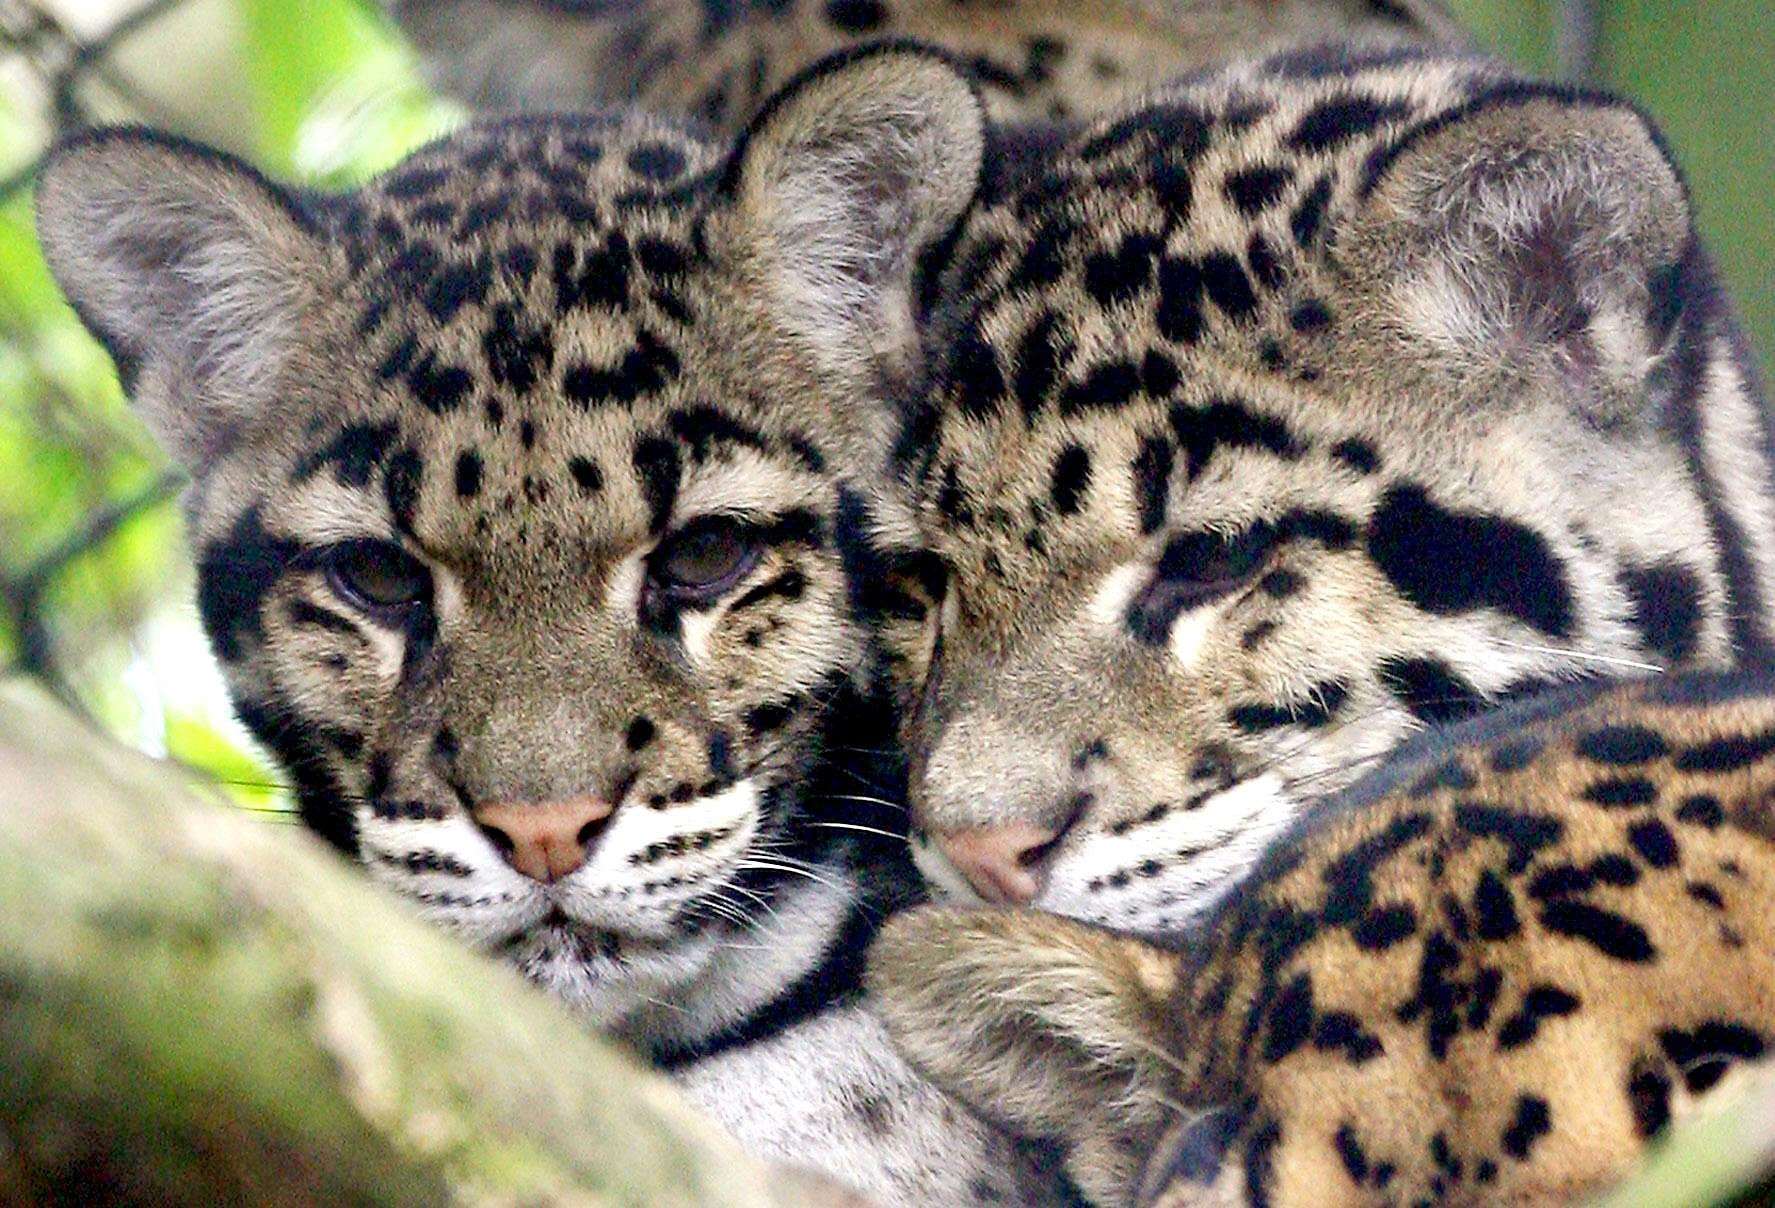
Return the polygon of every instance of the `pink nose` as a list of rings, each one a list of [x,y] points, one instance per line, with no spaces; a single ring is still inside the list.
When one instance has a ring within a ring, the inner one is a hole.
[[[1025,905],[1034,900],[1040,890],[1036,870],[1060,832],[1023,822],[1015,822],[997,826],[936,833],[936,844],[981,896],[991,902],[1006,905]]]
[[[500,802],[479,804],[471,811],[475,822],[482,828],[510,865],[525,876],[546,884],[564,878],[584,865],[589,845],[595,840],[614,810],[612,804],[589,796],[546,802]]]

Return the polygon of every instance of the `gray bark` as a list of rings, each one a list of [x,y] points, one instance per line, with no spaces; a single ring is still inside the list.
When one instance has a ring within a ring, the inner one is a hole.
[[[83,726],[40,691],[17,682],[0,686],[0,1204],[46,1202],[697,1205],[767,1206],[841,1200],[743,1157],[654,1074],[587,1031],[522,981],[421,922],[301,831],[271,826],[229,806],[175,770],[125,750]]]

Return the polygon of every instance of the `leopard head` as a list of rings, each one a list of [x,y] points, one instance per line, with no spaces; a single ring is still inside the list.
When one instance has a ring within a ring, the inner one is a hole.
[[[982,150],[978,99],[938,58],[890,47],[808,74],[727,148],[637,113],[471,123],[352,192],[320,197],[279,186],[231,157],[141,129],[98,130],[60,146],[42,176],[39,226],[58,281],[114,356],[140,414],[193,482],[187,499],[202,617],[243,719],[282,759],[309,825],[436,918],[601,1020],[650,1040],[685,1041],[729,1022],[844,923],[871,830],[904,830],[903,816],[854,804],[883,796],[872,761],[889,742],[870,728],[870,596],[881,570],[863,547],[890,440],[875,398],[902,375],[912,329],[907,265],[945,233],[970,197]],[[755,930],[781,924],[782,949],[761,961]],[[828,760],[855,779],[819,788]]]
[[[1398,51],[1362,58],[1315,51],[1178,87],[1043,148],[972,214],[942,280],[929,324],[933,388],[907,420],[900,449],[920,543],[947,569],[946,597],[908,665],[930,667],[908,721],[914,806],[928,875],[955,889],[1147,933],[1177,927],[1238,878],[1281,826],[1420,729],[1567,678],[1715,664],[1764,648],[1775,518],[1763,415],[1746,359],[1693,234],[1684,186],[1646,119],[1617,101],[1514,80],[1486,62]]]

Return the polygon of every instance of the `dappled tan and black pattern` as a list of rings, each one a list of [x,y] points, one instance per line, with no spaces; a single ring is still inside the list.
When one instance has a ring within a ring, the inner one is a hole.
[[[995,118],[1052,119],[1096,113],[1142,88],[1230,58],[1329,39],[1452,43],[1465,38],[1438,0],[991,0],[623,0],[560,4],[551,0],[386,0],[386,5],[424,53],[441,85],[483,108],[572,109],[616,102],[640,102],[658,111],[693,115],[718,130],[735,131],[788,79],[822,56],[877,38],[913,38],[947,49],[976,77]]]
[[[517,118],[471,124],[345,195],[296,194],[218,153],[143,130],[98,130],[61,146],[45,171],[40,210],[45,246],[70,297],[116,357],[142,416],[194,482],[188,501],[201,613],[243,719],[280,756],[310,826],[436,920],[675,1072],[697,1100],[757,1153],[825,1170],[888,1203],[965,1203],[1012,1196],[1026,1166],[1010,1147],[905,1069],[857,1001],[864,945],[884,916],[920,893],[906,847],[902,784],[873,631],[883,610],[904,610],[891,565],[864,540],[886,483],[888,424],[856,398],[897,371],[897,349],[878,341],[865,356],[833,347],[850,325],[910,331],[907,294],[879,282],[869,255],[905,260],[950,227],[972,190],[931,185],[930,163],[979,157],[982,118],[976,94],[936,60],[919,53],[902,65],[864,57],[806,79],[732,148],[641,113]],[[945,124],[906,127],[907,93],[950,106]]]
[[[1103,1204],[1467,1204],[1567,1202],[1627,1172],[1651,1140],[1743,1065],[1768,1058],[1775,1038],[1775,695],[1761,676],[1686,676],[1557,694],[1427,739],[1278,841],[1249,879],[1197,927],[1173,937],[1175,954],[1028,914],[939,912],[911,917],[883,941],[875,969],[891,1024],[917,1062],[991,1114],[1073,1145],[1074,1172]],[[1049,1112],[1054,1082],[1091,1101]],[[1017,1082],[1017,1060],[1063,1069]]]
[[[1577,677],[1726,664],[1770,649],[1775,527],[1767,418],[1752,365],[1693,230],[1681,181],[1647,120],[1619,100],[1520,79],[1496,62],[1410,50],[1319,49],[1240,66],[1167,89],[1074,131],[1012,132],[927,295],[931,387],[911,407],[900,450],[923,544],[950,572],[935,671],[908,726],[916,820],[941,848],[978,852],[982,832],[1015,833],[1020,865],[997,876],[1039,907],[1141,932],[1175,928],[1233,882],[1274,832],[1311,800],[1350,781],[1411,733]]]

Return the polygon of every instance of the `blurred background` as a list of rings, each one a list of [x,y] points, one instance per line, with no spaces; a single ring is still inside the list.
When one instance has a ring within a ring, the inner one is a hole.
[[[460,111],[428,90],[412,55],[370,0],[0,0],[0,674],[32,674],[131,745],[184,761],[232,788],[247,805],[281,815],[283,799],[272,773],[233,723],[195,619],[187,560],[173,499],[178,486],[126,410],[106,357],[82,332],[46,274],[32,233],[31,186],[36,161],[57,131],[94,121],[140,120],[233,150],[281,177],[324,186],[359,180],[460,119]],[[1775,224],[1768,219],[1775,178],[1775,26],[1767,0],[1452,0],[1480,41],[1538,74],[1607,85],[1638,100],[1660,120],[1691,178],[1703,229],[1741,306],[1765,365],[1775,348]]]

